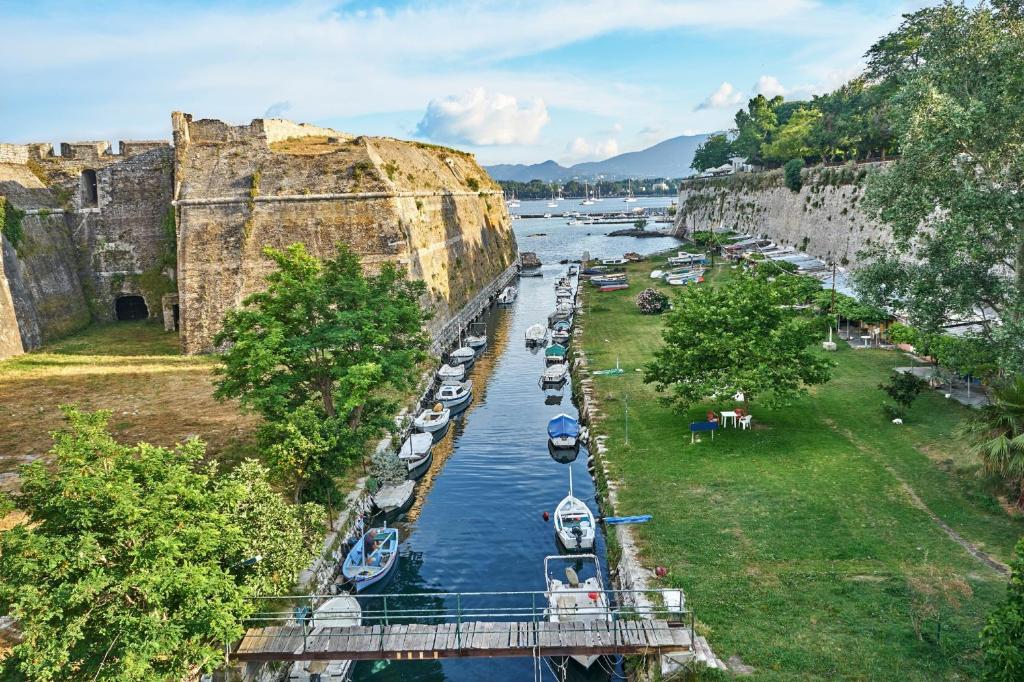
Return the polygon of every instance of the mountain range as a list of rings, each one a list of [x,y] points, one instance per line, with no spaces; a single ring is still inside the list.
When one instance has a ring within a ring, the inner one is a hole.
[[[675,178],[689,176],[695,172],[690,167],[696,149],[711,133],[674,137],[639,151],[620,154],[601,161],[580,163],[565,168],[553,160],[535,164],[501,164],[484,167],[495,180],[509,180],[527,182],[535,179],[550,182],[564,181],[574,179],[591,179],[601,176],[606,179],[645,178]]]

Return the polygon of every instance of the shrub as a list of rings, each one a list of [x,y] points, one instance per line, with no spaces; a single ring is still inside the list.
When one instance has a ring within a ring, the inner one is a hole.
[[[804,166],[804,160],[796,158],[787,162],[784,166],[784,183],[792,192],[799,192],[802,187],[802,183],[801,172]]]
[[[910,372],[904,373],[894,372],[888,384],[879,384],[879,389],[883,391],[897,403],[902,413],[898,415],[901,419],[924,387],[924,383],[916,376]],[[884,410],[889,411],[887,407],[883,406]]]
[[[666,311],[669,306],[669,300],[667,295],[653,288],[647,288],[638,295],[636,301],[641,314],[660,314]]]
[[[916,345],[918,342],[918,332],[913,328],[907,325],[900,323],[893,323],[886,331],[887,338],[894,344],[901,344]]]

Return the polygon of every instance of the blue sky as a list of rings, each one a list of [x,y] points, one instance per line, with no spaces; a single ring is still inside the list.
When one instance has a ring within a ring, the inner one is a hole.
[[[483,163],[557,161],[568,164],[635,150],[673,136],[727,128],[736,109],[757,91],[800,99],[833,88],[860,71],[862,55],[875,39],[896,26],[902,14],[926,3],[894,0],[535,0],[419,2],[231,1],[140,2],[97,0],[90,2],[0,2],[0,83],[0,142],[168,138],[170,110],[242,123],[267,114],[334,127],[351,132],[430,140],[475,152]]]

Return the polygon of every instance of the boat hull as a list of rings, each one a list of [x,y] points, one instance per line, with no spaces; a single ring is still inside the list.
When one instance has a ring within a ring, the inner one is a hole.
[[[416,461],[407,461],[406,463],[408,470],[407,476],[409,480],[418,480],[428,470],[432,461],[432,449],[423,459]]]
[[[577,437],[567,436],[560,436],[556,437],[549,437],[549,440],[552,446],[557,449],[573,449],[577,447],[578,443]]]

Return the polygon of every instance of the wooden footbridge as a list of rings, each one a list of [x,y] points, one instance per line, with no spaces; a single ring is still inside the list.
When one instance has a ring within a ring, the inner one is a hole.
[[[231,658],[241,661],[380,660],[420,660],[450,658],[686,654],[694,652],[693,614],[677,606],[680,602],[677,590],[647,590],[640,601],[638,592],[609,590],[605,592],[607,607],[585,609],[586,613],[559,613],[559,622],[552,622],[546,592],[460,593],[427,593],[350,597],[341,611],[333,594],[280,599],[273,609],[255,614],[245,635],[229,652]],[[513,605],[497,605],[498,601],[513,601]]]

